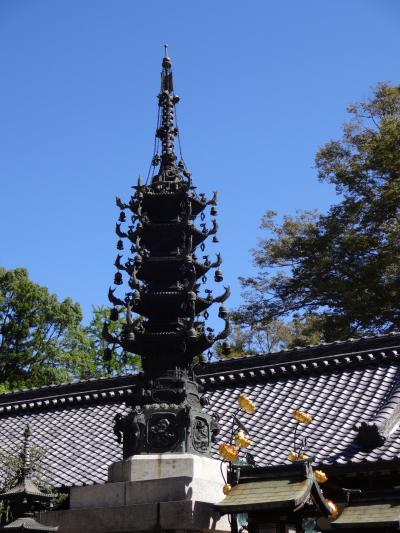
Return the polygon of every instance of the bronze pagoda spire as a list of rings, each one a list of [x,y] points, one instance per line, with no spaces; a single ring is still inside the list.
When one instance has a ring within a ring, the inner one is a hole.
[[[167,45],[165,45],[165,55],[162,62],[161,85],[161,90],[158,96],[160,111],[161,109],[161,123],[156,132],[156,137],[160,139],[162,147],[160,156],[154,160],[155,165],[160,162],[159,178],[163,181],[167,181],[170,176],[173,179],[176,174],[176,157],[174,151],[174,145],[175,137],[178,133],[178,129],[175,125],[175,106],[179,101],[179,97],[174,94],[173,84],[172,65],[171,61],[167,54]]]
[[[110,320],[117,319],[121,306],[126,309],[127,323],[123,335],[116,337],[109,333],[107,322],[104,328],[104,338],[110,342],[122,346],[126,351],[141,355],[143,371],[143,379],[149,391],[154,380],[161,380],[173,375],[188,378],[195,357],[211,347],[216,340],[227,338],[230,331],[228,313],[223,306],[219,306],[219,317],[226,321],[221,333],[215,335],[212,328],[206,328],[205,321],[208,317],[208,309],[215,301],[221,304],[229,297],[229,286],[218,297],[213,297],[211,289],[206,289],[202,294],[201,287],[207,280],[206,273],[215,267],[214,280],[219,283],[223,278],[219,267],[222,261],[218,253],[213,263],[206,254],[200,262],[196,254],[199,248],[204,254],[206,237],[213,236],[213,242],[218,242],[216,235],[218,227],[214,217],[209,228],[204,221],[206,217],[205,210],[210,206],[211,217],[216,215],[217,194],[207,200],[204,194],[197,194],[189,173],[182,159],[178,160],[175,151],[175,139],[179,134],[176,122],[175,106],[180,101],[174,92],[171,61],[166,52],[162,62],[161,89],[158,96],[159,118],[156,132],[157,150],[152,159],[153,175],[144,185],[139,178],[133,195],[128,203],[124,203],[117,197],[117,204],[121,211],[116,230],[119,240],[116,248],[121,251],[127,248],[133,254],[126,257],[119,253],[115,262],[117,269],[114,280],[115,285],[123,285],[125,277],[130,289],[121,297],[115,293],[116,287],[109,290],[109,298],[114,307],[110,313]],[[133,224],[123,229],[121,225],[130,217]],[[133,321],[132,312],[142,317],[140,321]],[[136,398],[136,406],[145,404],[143,399]],[[173,451],[174,447],[165,446],[165,451]],[[154,446],[147,446],[147,450],[154,450]]]

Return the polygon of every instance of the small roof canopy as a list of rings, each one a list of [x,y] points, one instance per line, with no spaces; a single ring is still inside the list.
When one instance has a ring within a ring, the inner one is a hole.
[[[400,526],[400,491],[397,487],[391,490],[372,491],[358,495],[352,495],[348,505],[337,519],[331,523],[331,527],[335,529],[342,529],[346,528],[350,529],[365,528],[393,528],[398,529]]]
[[[59,526],[47,526],[39,523],[32,517],[25,516],[27,517],[18,518],[18,519],[5,526],[0,529],[0,531],[17,532],[33,531],[40,532],[57,531]]]
[[[288,508],[294,510],[299,510],[311,498],[322,515],[329,516],[330,510],[314,477],[311,466],[307,460],[287,465],[281,465],[277,467],[250,468],[245,466],[240,469],[240,479],[239,484],[235,485],[232,490],[216,507],[221,513],[231,513]]]

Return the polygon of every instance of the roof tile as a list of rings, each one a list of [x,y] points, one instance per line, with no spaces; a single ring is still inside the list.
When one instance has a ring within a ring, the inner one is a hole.
[[[253,444],[249,450],[260,465],[285,463],[293,444],[293,432],[295,425],[291,415],[294,408],[301,408],[313,415],[313,423],[303,427],[302,435],[307,436],[310,452],[315,453],[317,462],[324,464],[350,464],[400,458],[400,430],[393,419],[400,402],[400,335],[387,335],[271,354],[209,364],[200,368],[200,380],[207,390],[210,397],[209,412],[220,415],[221,439],[229,439],[231,415],[236,408],[236,397],[243,391],[256,402],[257,410],[253,416],[243,412],[240,417],[251,430]],[[20,445],[21,435],[28,419],[32,430],[32,442],[46,449],[45,461],[49,469],[49,481],[56,486],[66,486],[106,482],[108,464],[121,458],[122,452],[113,432],[114,417],[117,412],[127,413],[129,409],[124,402],[131,397],[136,376],[121,376],[42,388],[0,395],[0,451],[7,453]],[[359,433],[352,428],[362,422],[384,423],[391,417],[391,431],[383,445],[372,450],[363,450],[356,440]],[[216,446],[213,453],[217,457]]]

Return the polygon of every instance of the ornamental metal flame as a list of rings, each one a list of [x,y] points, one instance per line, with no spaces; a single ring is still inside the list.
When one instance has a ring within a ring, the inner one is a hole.
[[[130,289],[122,298],[116,294],[116,287],[109,290],[109,299],[115,307],[110,313],[110,320],[117,319],[120,306],[126,307],[126,326],[121,337],[116,337],[109,332],[108,323],[104,325],[103,336],[110,343],[120,345],[126,350],[141,356],[143,371],[133,402],[131,413],[124,417],[117,415],[115,429],[118,439],[123,441],[123,457],[139,453],[182,452],[208,453],[212,436],[217,432],[217,422],[203,411],[204,401],[192,370],[194,358],[210,348],[216,340],[225,339],[230,333],[229,318],[225,307],[219,306],[219,316],[226,324],[218,335],[200,319],[208,317],[208,308],[215,302],[222,304],[229,296],[231,290],[227,287],[215,298],[207,288],[201,295],[201,285],[206,282],[206,273],[215,268],[214,279],[218,283],[224,278],[219,268],[222,262],[220,254],[212,262],[206,254],[201,262],[196,255],[196,249],[205,250],[204,240],[213,235],[212,242],[218,242],[216,235],[218,227],[215,218],[208,229],[205,221],[205,210],[210,206],[210,215],[216,215],[217,193],[207,200],[204,194],[197,194],[189,172],[181,158],[178,162],[173,143],[178,135],[176,124],[175,106],[180,99],[174,93],[170,58],[166,54],[162,61],[161,90],[158,96],[159,120],[156,137],[160,150],[155,153],[152,162],[154,173],[149,183],[142,184],[140,177],[128,204],[116,199],[121,212],[116,228],[119,239],[116,247],[122,252],[116,258],[114,285],[123,285],[125,275]],[[128,217],[132,220],[132,225],[122,228]],[[131,313],[141,316],[142,320],[134,321]],[[127,244],[128,256],[123,260],[123,251]],[[198,216],[202,222],[194,224]]]

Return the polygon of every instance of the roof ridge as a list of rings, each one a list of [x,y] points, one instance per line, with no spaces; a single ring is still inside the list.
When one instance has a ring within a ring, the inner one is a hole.
[[[396,344],[396,347],[369,349],[352,352],[335,353],[323,357],[273,361],[267,356],[264,357],[264,363],[257,366],[240,366],[233,368],[221,370],[220,367],[208,373],[198,372],[198,378],[200,383],[206,386],[216,386],[221,385],[226,386],[231,383],[246,382],[253,381],[260,378],[288,378],[289,376],[348,368],[353,368],[356,366],[364,366],[374,364],[385,364],[400,360],[400,348]]]
[[[263,378],[282,378],[297,374],[359,365],[385,363],[400,359],[400,332],[345,341],[340,341],[308,347],[221,361],[196,366],[196,373],[200,383],[207,386],[223,385]],[[44,407],[66,402],[62,400],[69,397],[68,404],[97,399],[96,394],[103,398],[114,396],[118,390],[118,397],[132,394],[131,387],[135,385],[139,373],[132,374],[94,378],[21,390],[0,394],[0,413],[19,406],[32,407],[40,405]],[[346,347],[354,349],[346,352]],[[353,350],[358,347],[364,349]]]
[[[198,367],[202,370],[206,368],[217,368],[221,365],[226,366],[239,367],[243,366],[243,362],[251,366],[258,366],[259,361],[268,358],[275,360],[277,364],[285,362],[290,363],[295,361],[290,357],[304,353],[308,355],[306,360],[322,359],[329,355],[341,355],[344,353],[354,353],[354,348],[358,345],[363,345],[370,346],[370,349],[376,349],[375,345],[381,348],[400,348],[400,332],[391,332],[393,333],[379,334],[372,336],[366,336],[355,339],[353,338],[341,341],[334,341],[332,342],[280,350],[275,352],[269,352],[223,360],[213,362],[205,363]],[[347,347],[353,351],[350,352],[342,352]],[[387,346],[393,343],[394,339],[396,342],[391,346]]]
[[[93,378],[86,380],[80,380],[75,382],[56,384],[28,389],[24,389],[0,394],[0,406],[9,405],[17,403],[45,401],[60,397],[84,395],[99,393],[107,391],[122,389],[133,385],[136,381],[138,374],[129,374],[110,377]],[[89,389],[87,385],[93,385]]]

